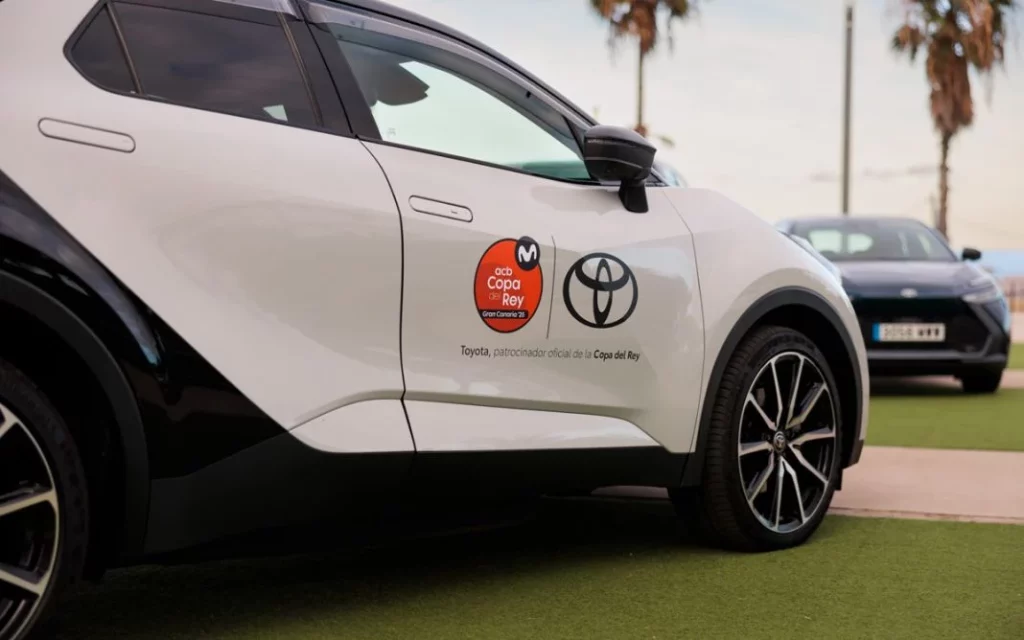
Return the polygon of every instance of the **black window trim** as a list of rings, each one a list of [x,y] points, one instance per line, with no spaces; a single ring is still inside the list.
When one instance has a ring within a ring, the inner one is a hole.
[[[134,86],[136,96],[143,96],[145,93],[135,63],[128,49],[125,37],[113,2],[103,2],[98,9],[96,15],[103,11],[105,5],[106,12],[109,19],[118,42],[119,48],[124,59]],[[91,25],[92,21],[90,19],[87,25]],[[80,74],[83,71],[79,69]]]
[[[99,89],[111,94],[189,109],[246,119],[254,121],[352,138],[354,136],[342,103],[332,101],[328,95],[322,99],[311,82],[315,74],[330,74],[325,61],[319,56],[303,56],[295,44],[294,35],[288,27],[293,25],[309,29],[309,24],[298,11],[295,16],[281,12],[216,2],[216,0],[99,0],[83,18],[65,42],[63,56],[83,79]],[[314,115],[320,114],[322,124],[312,126],[167,100],[146,94],[126,44],[114,5],[118,2],[258,23],[283,29],[298,73],[302,80]],[[105,7],[107,10],[137,93],[121,91],[98,85],[75,60],[73,50],[94,19]],[[324,69],[314,69],[309,67],[323,65]],[[258,14],[265,14],[261,19],[254,19]]]
[[[287,41],[289,48],[298,68],[306,95],[311,107],[317,127],[323,128],[324,124],[324,119],[316,96],[312,87],[306,64],[300,51],[293,32],[283,13],[277,12],[278,21]]]
[[[335,42],[334,37],[325,26],[311,21],[303,9],[305,18],[329,73],[348,118],[354,137],[377,141],[381,136],[375,121],[358,87],[358,83],[349,63]]]
[[[93,6],[76,27],[65,43],[63,52],[66,59],[82,78],[94,86],[109,93],[136,97],[140,97],[140,83],[121,31],[120,26],[115,17],[111,4],[108,0],[101,0]],[[73,49],[79,42],[98,16],[105,8],[107,12],[107,18],[111,23],[120,51],[136,92],[125,92],[100,85],[85,71],[73,56]]]
[[[347,137],[355,137],[351,119],[343,104],[340,94],[321,51],[321,47],[316,43],[316,36],[310,24],[303,19],[289,22],[291,37],[294,41],[316,103],[321,113],[325,129]]]

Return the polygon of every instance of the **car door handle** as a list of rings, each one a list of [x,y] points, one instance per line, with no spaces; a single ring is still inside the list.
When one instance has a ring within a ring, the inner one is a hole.
[[[409,204],[412,209],[421,213],[454,219],[470,223],[473,219],[472,211],[468,208],[463,206],[431,199],[414,196],[409,197]]]
[[[75,123],[49,118],[42,118],[37,125],[40,133],[49,138],[82,144],[131,154],[135,149],[135,140],[127,134]]]

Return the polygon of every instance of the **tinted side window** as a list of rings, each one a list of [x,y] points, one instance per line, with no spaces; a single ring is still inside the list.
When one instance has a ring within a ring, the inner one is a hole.
[[[580,181],[591,181],[573,131],[564,116],[525,86],[473,58],[405,36],[365,26],[357,14],[320,2],[308,6],[313,21],[323,25],[333,42],[349,65],[353,78],[377,131],[364,133],[395,144],[509,168],[547,177]],[[336,68],[336,80],[344,82],[348,73]]]
[[[134,87],[128,68],[112,25],[108,10],[104,7],[93,19],[72,48],[71,57],[85,76],[95,83],[109,90],[125,92],[134,92]]]
[[[540,126],[521,110],[486,88],[452,71],[422,60],[344,41],[339,41],[370,109],[383,140],[549,176],[587,180],[589,176],[568,128],[564,123],[561,138]]]
[[[317,124],[305,83],[282,26],[134,4],[117,3],[117,16],[144,93],[151,97],[199,108],[308,126]]]

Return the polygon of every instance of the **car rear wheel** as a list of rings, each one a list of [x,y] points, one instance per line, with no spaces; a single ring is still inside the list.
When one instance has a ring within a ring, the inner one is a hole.
[[[820,525],[834,493],[840,466],[841,429],[839,400],[833,375],[822,353],[805,335],[784,327],[761,327],[748,336],[730,359],[714,398],[701,486],[671,491],[675,507],[694,531],[712,543],[739,550],[760,551],[788,548],[804,542]]]
[[[0,361],[0,640],[23,639],[39,629],[47,610],[65,585],[80,573],[85,555],[88,528],[85,477],[76,446],[65,424],[40,391],[23,375],[7,363]]]
[[[995,371],[985,370],[963,375],[960,379],[963,390],[967,393],[977,394],[986,393],[994,393],[999,389],[1003,372],[1002,370]]]

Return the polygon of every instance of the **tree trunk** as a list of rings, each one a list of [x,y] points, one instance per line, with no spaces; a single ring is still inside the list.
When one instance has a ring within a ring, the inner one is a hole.
[[[947,226],[948,202],[948,175],[949,171],[948,162],[949,147],[952,135],[948,133],[942,133],[940,145],[939,188],[939,203],[938,214],[936,223],[937,229],[943,236],[948,239]]]
[[[646,127],[644,123],[644,67],[645,55],[640,45],[638,45],[638,73],[637,96],[637,123],[635,130],[641,135],[646,137],[647,133]]]

